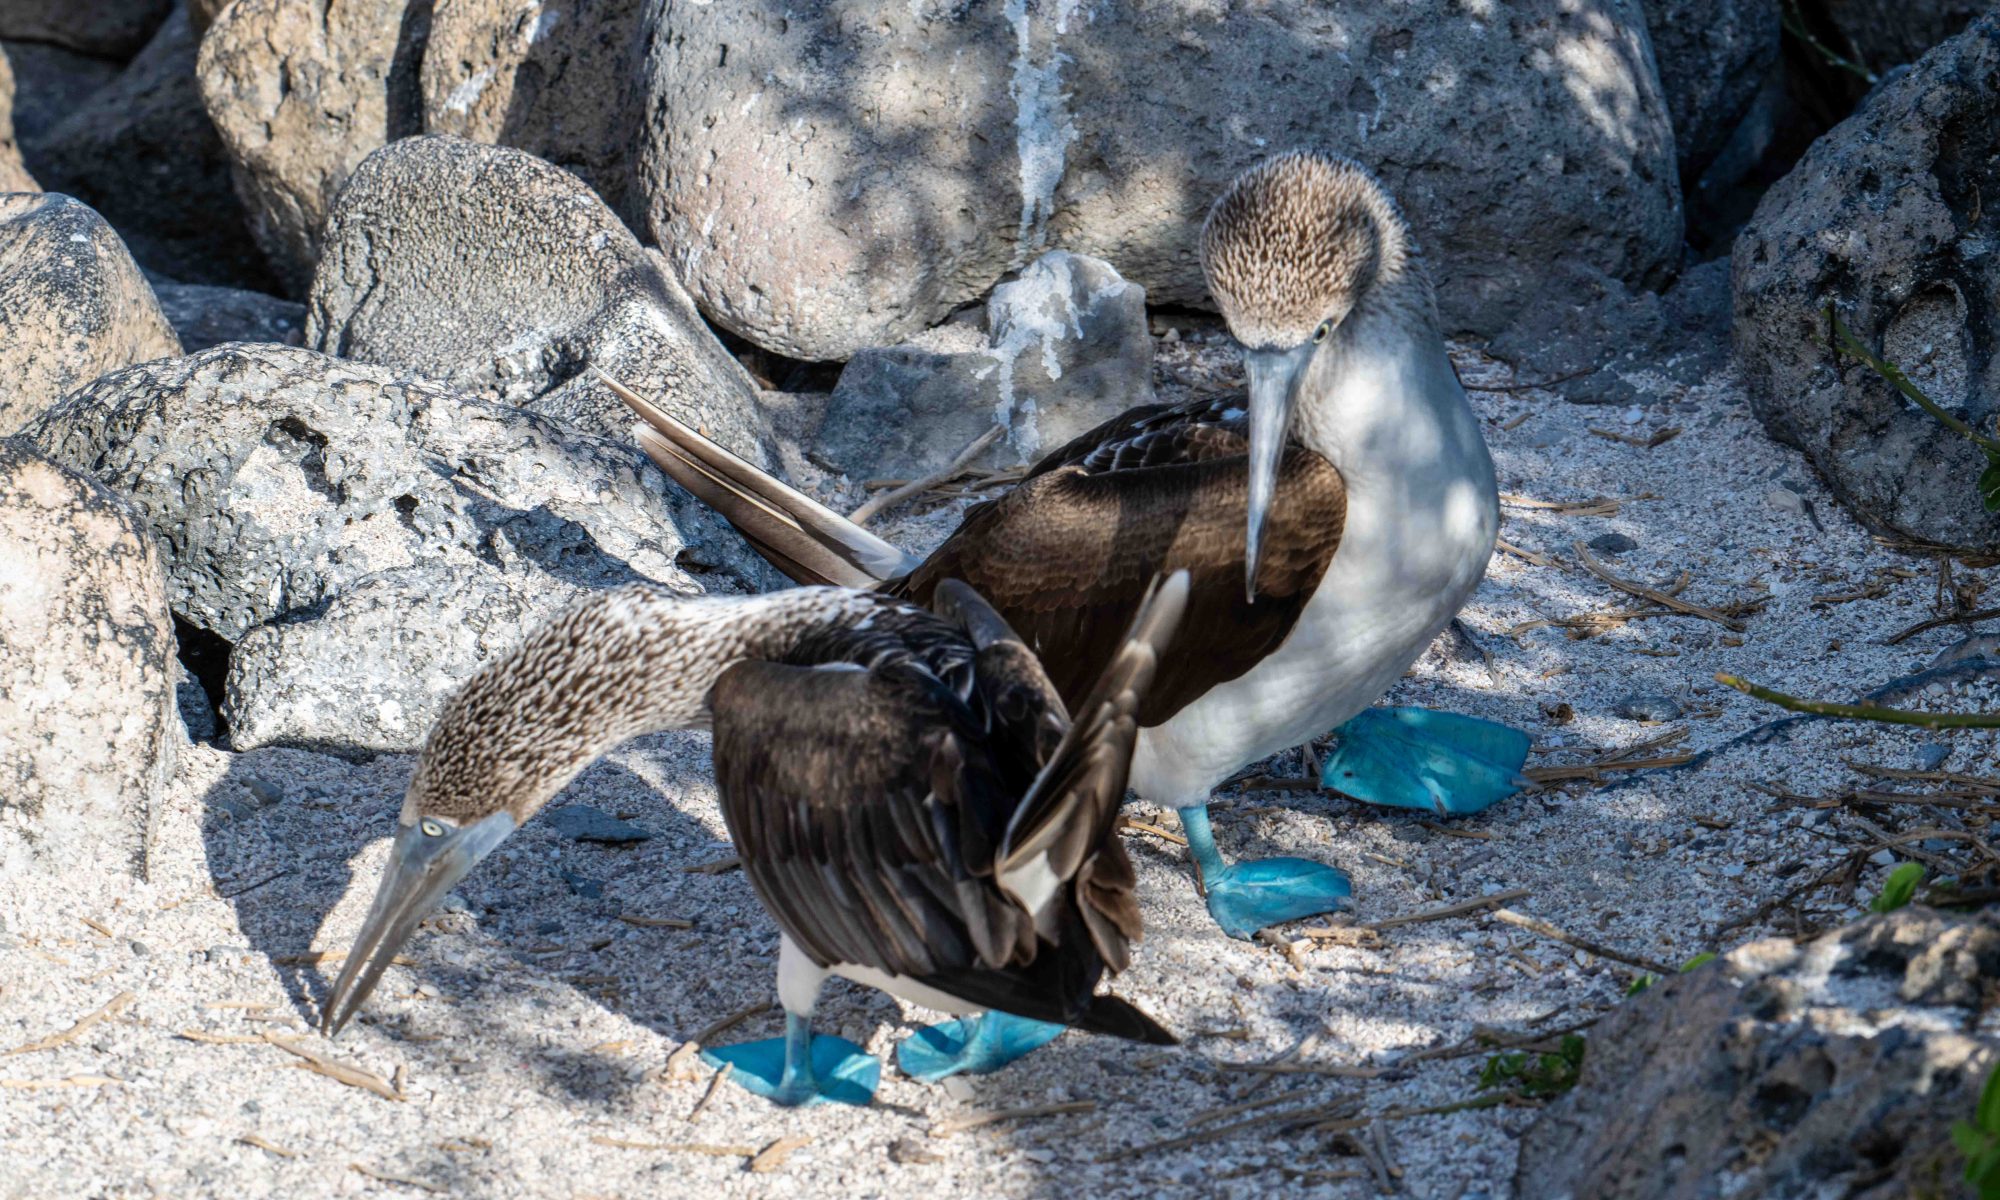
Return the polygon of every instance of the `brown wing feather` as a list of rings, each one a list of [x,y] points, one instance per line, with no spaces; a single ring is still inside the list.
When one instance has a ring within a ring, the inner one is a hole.
[[[1255,603],[1245,600],[1242,576],[1247,537],[1247,462],[1240,454],[1207,458],[1221,447],[1226,427],[1195,426],[1175,435],[1191,460],[1093,473],[1075,461],[1029,479],[1002,498],[972,510],[954,536],[907,576],[884,585],[886,590],[926,603],[942,579],[961,578],[990,602],[1035,651],[1072,712],[1119,647],[1153,578],[1183,568],[1191,574],[1191,592],[1184,627],[1201,638],[1164,661],[1140,712],[1141,726],[1157,726],[1213,687],[1243,674],[1284,642],[1333,558],[1345,523],[1345,493],[1339,474],[1325,459],[1296,445],[1286,452],[1268,522]]]

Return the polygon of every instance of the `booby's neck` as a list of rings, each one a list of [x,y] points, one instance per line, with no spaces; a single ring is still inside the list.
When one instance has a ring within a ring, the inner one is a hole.
[[[453,817],[444,804],[503,805],[522,823],[600,756],[635,735],[709,727],[709,696],[718,678],[732,664],[752,658],[782,659],[811,631],[837,621],[861,629],[892,600],[839,588],[802,588],[759,596],[685,597],[655,586],[635,585],[606,590],[571,606],[474,676],[448,705],[428,739],[405,800],[405,823],[421,810]]]
[[[1451,366],[1439,327],[1431,286],[1415,256],[1379,276],[1313,360],[1301,385],[1292,431],[1294,439],[1328,459],[1339,470],[1350,493],[1371,491],[1380,480],[1391,478],[1462,478],[1469,474],[1491,477],[1491,462],[1473,414]]]

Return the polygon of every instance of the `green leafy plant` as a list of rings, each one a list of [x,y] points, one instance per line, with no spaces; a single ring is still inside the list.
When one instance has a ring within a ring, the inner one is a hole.
[[[1717,956],[1714,952],[1703,952],[1689,959],[1678,968],[1678,973],[1685,974],[1715,960]],[[1627,997],[1635,996],[1659,981],[1657,976],[1648,973],[1641,975],[1634,980],[1625,993]]]
[[[1477,1083],[1481,1091],[1507,1087],[1524,1097],[1543,1098],[1556,1096],[1572,1088],[1578,1081],[1586,1047],[1585,1039],[1579,1034],[1568,1034],[1561,1039],[1555,1052],[1531,1053],[1515,1051],[1493,1055],[1484,1064]]]
[[[1869,904],[1870,911],[1877,913],[1888,913],[1907,906],[1913,899],[1916,887],[1924,879],[1925,871],[1919,863],[1905,862],[1893,868],[1881,891]]]
[[[1863,362],[1905,396],[1947,427],[1970,440],[1984,452],[1987,462],[1976,482],[1984,508],[1990,512],[2000,512],[2000,440],[1981,433],[1940,406],[1907,377],[1896,365],[1875,355],[1840,320],[1829,303],[1824,311],[1832,332],[1831,343],[1836,352]]]
[[[1967,1159],[1964,1180],[1975,1189],[1981,1200],[2000,1200],[2000,1066],[1996,1066],[1986,1080],[1971,1122],[1955,1121],[1950,1132],[1954,1142]]]

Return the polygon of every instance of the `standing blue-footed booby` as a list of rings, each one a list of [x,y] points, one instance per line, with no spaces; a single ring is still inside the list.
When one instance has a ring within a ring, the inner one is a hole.
[[[1032,653],[971,587],[948,580],[931,589],[935,612],[881,593],[819,587],[755,597],[689,598],[644,585],[610,589],[577,602],[474,676],[448,704],[428,738],[407,791],[388,871],[324,1009],[322,1028],[334,1034],[355,1014],[414,927],[444,893],[596,758],[631,736],[664,729],[711,728],[721,808],[751,885],[782,931],[777,988],[788,1019],[785,1038],[707,1051],[744,1085],[781,1103],[868,1102],[880,1074],[878,1061],[843,1039],[812,1035],[809,1024],[823,980],[836,974],[946,1012],[981,1015],[920,1031],[900,1049],[905,1069],[923,1078],[994,1069],[1071,1027],[1156,1043],[1175,1040],[1144,1013],[1095,987],[1106,968],[1123,969],[1140,928],[1132,868],[1114,829],[1145,695],[1185,609],[1188,578],[1180,574],[1147,591],[1073,720]]]
[[[926,559],[913,558],[704,439],[627,389],[612,386],[643,418],[641,445],[672,478],[720,511],[773,563],[797,580],[873,587],[922,602],[947,578],[976,587],[1036,651],[1065,698],[1087,691],[1156,573],[1184,569],[1192,576],[1186,630],[1143,705],[1130,782],[1141,795],[1179,810],[1215,917],[1233,935],[1340,906],[1350,887],[1330,866],[1293,857],[1224,865],[1205,812],[1210,791],[1244,766],[1340,726],[1322,781],[1363,801],[1452,812],[1473,812],[1518,789],[1529,739],[1515,730],[1454,714],[1371,707],[1447,624],[1481,579],[1497,538],[1498,498],[1492,461],[1443,344],[1431,285],[1402,212],[1366,169],[1345,158],[1299,151],[1269,159],[1239,176],[1208,213],[1200,245],[1209,288],[1245,353],[1249,398],[1132,409],[1049,454],[1008,494],[969,509],[960,528]]]

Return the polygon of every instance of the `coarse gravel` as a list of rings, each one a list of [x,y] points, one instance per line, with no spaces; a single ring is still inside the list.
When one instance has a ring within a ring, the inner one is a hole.
[[[1803,695],[1848,700],[1919,670],[1966,631],[1948,626],[1887,646],[1886,635],[1937,613],[1939,559],[1882,547],[1833,502],[1798,455],[1766,439],[1727,371],[1692,387],[1640,378],[1649,401],[1626,408],[1580,407],[1539,389],[1473,393],[1508,495],[1557,502],[1618,498],[1597,516],[1509,502],[1500,553],[1463,617],[1390,697],[1510,722],[1534,734],[1537,766],[1575,763],[1665,737],[1641,757],[1715,751],[1693,765],[1557,786],[1448,823],[1308,791],[1224,788],[1214,810],[1225,854],[1318,856],[1353,874],[1356,913],[1287,927],[1268,943],[1227,940],[1205,914],[1178,844],[1133,832],[1147,939],[1117,988],[1186,1039],[1170,1051],[1070,1034],[998,1075],[927,1087],[887,1067],[873,1107],[778,1110],[673,1051],[710,1024],[771,999],[777,937],[740,872],[690,872],[729,856],[701,734],[647,736],[609,755],[558,798],[632,821],[654,836],[629,844],[581,843],[533,821],[468,878],[337,1042],[311,1031],[337,963],[372,897],[412,759],[354,760],[274,747],[236,755],[202,744],[184,752],[145,884],[95,871],[0,877],[0,1196],[1089,1196],[1374,1195],[1384,1171],[1406,1195],[1454,1200],[1510,1197],[1516,1138],[1536,1112],[1508,1105],[1387,1118],[1355,1135],[1275,1118],[1308,1107],[1359,1117],[1474,1100],[1485,1052],[1419,1057],[1485,1028],[1559,1030],[1619,1004],[1639,970],[1478,914],[1368,931],[1359,924],[1525,888],[1508,906],[1628,957],[1677,965],[1698,953],[1859,913],[1896,856],[1874,853],[1853,890],[1812,892],[1802,910],[1729,926],[1897,829],[1957,828],[1954,810],[1855,811],[1808,802],[1868,783],[1847,764],[1992,772],[1993,736],[1797,720],[1713,682],[1722,670]],[[1582,569],[1574,544],[1608,536],[1605,569],[1710,608],[1761,600],[1738,632],[1700,617],[1645,618],[1582,639],[1547,621],[1650,606]],[[927,1015],[871,991],[831,983],[818,1023],[884,1054]],[[1162,399],[1233,382],[1234,355],[1199,327],[1158,344]],[[1955,712],[1995,707],[1995,685],[1976,672],[1921,689],[1903,703]],[[884,522],[884,534],[918,547],[948,532],[962,501]],[[270,1037],[379,1078],[395,1099],[322,1073]],[[1507,368],[1461,346],[1455,352],[1467,384],[1512,385]],[[1043,1105],[1071,1108],[950,1133],[949,1121]],[[775,1035],[777,1016],[749,1015],[716,1040]],[[110,1002],[110,1015],[53,1047],[9,1052],[61,1033]],[[1993,575],[1958,563],[1949,582],[1970,596]],[[850,481],[817,479],[822,494],[851,507],[862,494]],[[1301,756],[1288,752],[1252,774],[1301,777]],[[1172,815],[1137,803],[1130,816],[1172,830]],[[1956,852],[1950,836],[1920,844],[1939,856]]]

